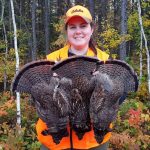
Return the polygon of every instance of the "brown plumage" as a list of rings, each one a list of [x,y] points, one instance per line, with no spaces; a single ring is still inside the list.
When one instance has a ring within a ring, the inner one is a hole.
[[[34,100],[35,106],[39,117],[47,124],[48,130],[43,131],[42,134],[45,135],[49,134],[52,136],[55,143],[58,144],[63,137],[68,136],[67,126],[68,122],[68,118],[69,106],[68,102],[69,96],[69,91],[71,87],[72,81],[65,78],[60,79],[57,77],[53,77],[53,74],[51,70],[51,64],[55,64],[54,63],[47,61],[43,60],[45,61],[38,61],[32,62],[24,66],[18,73],[15,77],[12,86],[12,91],[25,92],[31,94]]]
[[[70,117],[69,115],[70,120],[70,124],[72,128],[76,133],[79,139],[81,140],[86,132],[90,131],[91,129],[91,125],[89,111],[89,103],[90,97],[92,93],[92,90],[90,86],[90,80],[92,76],[92,74],[91,74],[96,66],[96,64],[95,62],[99,60],[89,57],[77,56],[79,57],[73,57],[63,61],[53,66],[52,70],[57,73],[60,77],[66,77],[71,79],[72,81],[72,88],[71,93],[70,106],[71,110],[70,111]]]
[[[60,80],[56,77],[51,77],[51,80],[49,85],[43,84],[38,85],[33,87],[32,90],[32,95],[36,101],[35,102],[38,114],[41,119],[47,124],[48,130],[43,131],[42,133],[45,135],[46,135],[50,134],[53,138],[53,139],[56,144],[60,143],[61,139],[66,136],[68,136],[67,125],[69,121],[69,91],[66,89],[70,89],[72,83],[71,80],[69,80],[65,78],[60,79]]]
[[[90,112],[91,120],[93,124],[93,126],[95,137],[98,143],[100,143],[102,142],[105,135],[107,133],[111,131],[109,127],[110,123],[114,121],[116,118],[119,106],[119,98],[123,95],[124,89],[123,85],[116,80],[111,80],[109,76],[107,74],[103,74],[98,72],[91,80],[91,83],[93,87],[94,85],[94,90],[91,97],[90,102]]]
[[[77,76],[73,81],[73,87],[71,93],[71,98],[70,102],[71,102],[70,120],[72,128],[74,129],[77,135],[80,140],[82,139],[84,134],[89,131],[91,130],[91,126],[89,112],[89,97],[91,96],[92,90],[91,92],[90,87],[89,80],[84,76]]]
[[[138,86],[138,82],[137,77],[135,73],[131,67],[126,63],[122,61],[116,60],[109,60],[105,62],[98,62],[96,68],[94,73],[93,71],[93,76],[91,79],[91,85],[94,89],[90,101],[90,112],[91,120],[93,124],[93,126],[95,137],[98,143],[101,143],[106,133],[110,132],[111,130],[109,127],[111,122],[113,122],[116,118],[119,106],[125,99],[128,93],[133,91],[133,92],[137,90]]]
[[[95,137],[98,143],[101,143],[105,134],[110,131],[109,126],[111,122],[115,120],[118,111],[119,105],[124,101],[126,97],[129,92],[136,91],[138,87],[138,82],[137,77],[135,73],[131,67],[126,63],[122,61],[117,60],[99,61],[98,59],[84,56],[75,56],[62,61],[54,65],[54,62],[42,60],[30,63],[24,66],[15,77],[12,86],[12,91],[25,92],[31,94],[34,99],[34,102],[39,116],[47,125],[48,129],[41,133],[45,135],[50,134],[57,145],[63,137],[68,136],[66,125],[70,122],[71,128],[75,131],[77,135],[80,140],[82,139],[85,133],[91,130],[91,126],[93,126]],[[56,72],[57,76],[53,76]]]
[[[35,61],[28,63],[22,67],[15,76],[12,83],[11,88],[12,92],[16,92],[14,91],[29,93],[31,94],[31,87],[36,84],[39,83],[44,82],[48,84],[49,84],[50,80],[50,78],[52,75],[51,67],[55,63],[50,61],[44,60],[38,60],[40,61]]]

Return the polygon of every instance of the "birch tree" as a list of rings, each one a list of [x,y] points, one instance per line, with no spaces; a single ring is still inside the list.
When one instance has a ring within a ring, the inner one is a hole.
[[[7,71],[6,67],[7,68],[6,64],[7,60],[8,50],[8,43],[6,31],[4,20],[4,3],[5,5],[4,0],[1,0],[1,7],[2,7],[1,11],[1,15],[0,24],[2,24],[3,28],[4,39],[6,47],[5,50],[4,66],[4,91],[6,91],[7,85],[7,74],[6,69]]]
[[[8,49],[8,39],[7,41],[8,38],[7,37],[5,23],[3,19],[3,27],[4,39],[6,47],[5,49],[5,53],[4,66],[4,91],[6,91],[7,87],[7,66],[6,61],[7,63]]]
[[[147,39],[144,31],[142,18],[141,13],[141,7],[140,2],[141,1],[137,0],[137,6],[138,10],[139,22],[141,30],[142,35],[144,39],[145,46],[147,58],[147,68],[148,82],[148,88],[150,94],[150,63],[149,52],[147,43]]]
[[[19,57],[17,43],[17,31],[15,17],[14,9],[13,0],[10,0],[11,6],[12,17],[14,32],[14,46],[15,50],[16,62],[16,74],[19,70]],[[17,123],[21,128],[21,117],[20,102],[20,93],[18,92],[16,92],[16,97],[17,111]]]
[[[142,72],[143,65],[141,64],[143,64],[142,61],[143,60],[142,56],[143,42],[143,38],[142,31],[139,32],[141,32],[140,37],[141,37],[140,50],[140,81],[141,83],[142,75],[143,75]]]
[[[74,6],[75,4],[75,0],[70,0],[71,5]]]

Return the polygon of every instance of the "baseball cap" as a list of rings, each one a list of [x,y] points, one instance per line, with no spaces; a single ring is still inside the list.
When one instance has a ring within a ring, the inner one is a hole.
[[[89,23],[92,22],[92,18],[91,14],[88,9],[80,5],[76,5],[74,6],[67,11],[66,14],[66,18],[65,23],[67,24],[69,20],[73,17],[78,16],[82,17],[85,21]]]

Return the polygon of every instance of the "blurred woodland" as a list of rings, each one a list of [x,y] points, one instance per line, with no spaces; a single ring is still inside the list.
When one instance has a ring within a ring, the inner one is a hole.
[[[63,26],[64,22],[64,13],[73,5],[78,4],[86,6],[91,12],[95,25],[95,32],[93,36],[97,47],[110,54],[111,58],[121,59],[127,62],[134,68],[138,75],[139,83],[139,88],[137,93],[130,94],[120,109],[118,115],[117,119],[114,123],[113,135],[110,141],[110,150],[146,150],[150,149],[150,62],[149,58],[150,50],[150,0],[42,0],[0,0],[0,80],[0,149],[13,150],[37,150],[41,147],[36,137],[35,125],[38,118],[30,97],[25,94],[21,94],[21,121],[21,129],[17,122],[17,117],[18,117],[15,98],[10,91],[10,86],[17,70],[27,63],[39,59],[45,59],[47,54],[60,48],[66,43],[65,31]]]

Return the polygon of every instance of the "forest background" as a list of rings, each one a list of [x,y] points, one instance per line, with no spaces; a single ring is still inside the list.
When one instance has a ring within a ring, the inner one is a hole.
[[[17,64],[20,68],[25,64],[34,60],[45,59],[46,54],[58,49],[66,43],[64,27],[63,26],[64,20],[63,20],[65,12],[73,5],[78,4],[86,6],[91,11],[95,24],[95,30],[94,39],[98,47],[110,54],[112,58],[120,59],[125,61],[133,67],[137,73],[139,81],[139,88],[137,93],[130,94],[119,110],[117,119],[114,123],[114,128],[110,142],[110,149],[130,150],[145,150],[150,149],[150,85],[150,62],[149,58],[150,40],[150,0],[71,0],[0,0],[0,149],[20,150],[29,149],[39,149],[40,145],[36,137],[35,124],[38,118],[29,96],[25,94],[21,94],[21,120],[21,124],[16,123],[18,118],[15,99],[10,92],[10,87],[17,68]],[[15,34],[15,30],[14,25],[16,25],[16,36]],[[15,21],[13,18],[13,11],[14,15]],[[13,42],[17,40],[17,43]]]

